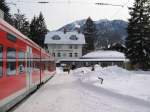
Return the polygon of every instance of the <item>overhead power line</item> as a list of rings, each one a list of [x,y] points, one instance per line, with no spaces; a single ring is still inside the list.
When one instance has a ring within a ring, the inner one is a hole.
[[[116,11],[112,16],[113,17],[117,15],[122,9],[120,9]],[[128,6],[129,0],[125,3],[124,3],[122,8],[124,8],[127,4]]]
[[[64,1],[22,1],[18,0],[20,1],[15,1],[15,3],[28,3],[32,4],[36,3],[45,4],[49,3],[50,4],[66,4],[64,3],[71,4],[76,4],[76,3],[84,5],[83,4],[85,5],[88,4],[103,5],[116,6],[123,7],[124,5],[117,4],[103,3],[99,2],[95,3],[96,2],[81,1],[70,1],[72,0]]]
[[[97,5],[104,5],[115,6],[124,7],[124,5],[111,4],[107,3],[94,3]]]
[[[45,4],[50,2],[44,1],[40,1],[36,3]]]
[[[16,3],[10,2],[6,2],[6,4],[12,5],[16,6]]]

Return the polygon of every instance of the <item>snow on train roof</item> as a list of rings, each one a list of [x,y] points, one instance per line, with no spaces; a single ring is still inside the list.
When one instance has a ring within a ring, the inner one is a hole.
[[[95,51],[87,54],[83,56],[82,55],[82,59],[109,59],[107,60],[111,59],[115,59],[113,60],[119,59],[117,60],[124,59],[125,59],[125,57],[124,53],[123,53],[116,51],[106,50],[108,51],[101,50],[99,51]]]
[[[45,42],[43,43],[48,44],[85,44],[85,39],[83,34],[81,33],[75,32],[77,31],[72,32],[68,32],[64,33],[63,31],[51,31],[53,32],[49,32],[46,36],[45,38]]]

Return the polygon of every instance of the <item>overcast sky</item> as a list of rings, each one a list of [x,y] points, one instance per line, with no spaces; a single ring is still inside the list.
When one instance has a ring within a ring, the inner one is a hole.
[[[94,21],[102,19],[110,19],[108,20],[121,19],[127,21],[127,20],[130,16],[129,17],[129,12],[127,7],[131,7],[133,4],[134,0],[5,0],[9,3],[11,2],[16,3],[16,6],[12,5],[8,5],[11,7],[11,11],[12,13],[16,13],[18,8],[19,10],[20,8],[20,12],[26,15],[26,17],[30,20],[32,19],[34,15],[39,15],[39,13],[41,10],[45,18],[46,24],[49,30],[53,30],[57,29],[66,24],[74,21],[87,18],[90,16]],[[96,2],[109,3],[109,4],[118,5],[124,5],[124,7],[115,6],[105,5],[106,6],[99,5],[95,5]],[[46,4],[40,4],[36,3],[39,1],[47,1],[50,3]]]

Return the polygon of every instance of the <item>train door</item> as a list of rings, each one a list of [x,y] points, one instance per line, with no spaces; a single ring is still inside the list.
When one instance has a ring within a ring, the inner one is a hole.
[[[30,89],[32,85],[32,48],[31,47],[27,47],[27,73],[26,71],[27,75],[26,78],[27,76],[27,88]]]

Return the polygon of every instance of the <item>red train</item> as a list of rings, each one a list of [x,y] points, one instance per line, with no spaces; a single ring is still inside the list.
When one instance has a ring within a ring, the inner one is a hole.
[[[4,112],[13,106],[27,95],[36,89],[39,85],[47,80],[55,74],[55,70],[56,70],[54,58],[47,53],[41,48],[36,44],[25,36],[3,20],[1,18],[0,20],[0,112]]]

